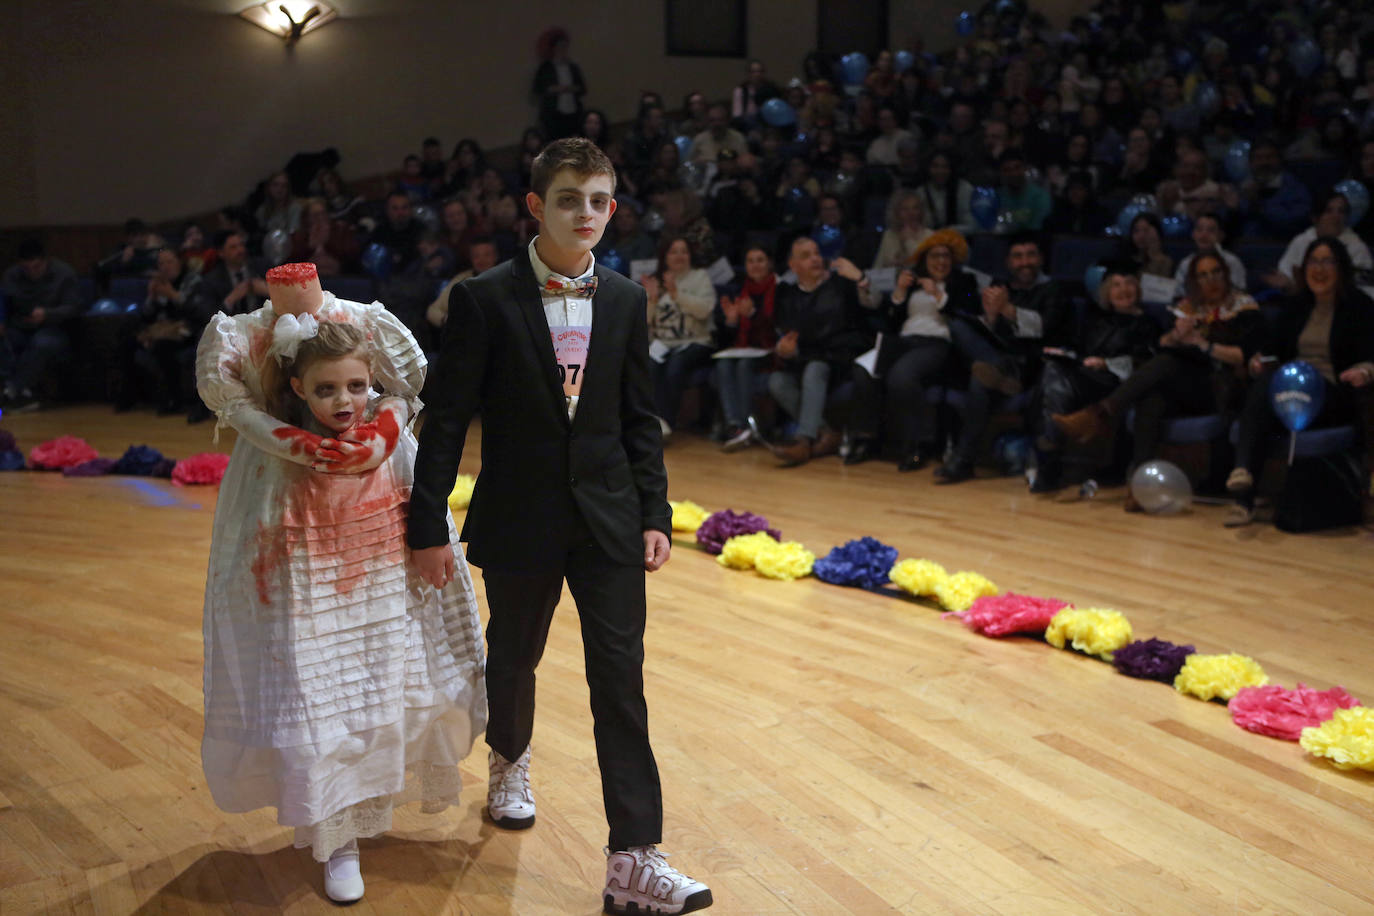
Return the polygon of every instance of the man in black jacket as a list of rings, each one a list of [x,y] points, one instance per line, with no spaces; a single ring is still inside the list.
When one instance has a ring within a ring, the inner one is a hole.
[[[644,571],[657,571],[669,558],[671,518],[658,420],[653,413],[644,289],[596,264],[591,254],[614,210],[615,168],[586,138],[569,138],[551,143],[534,162],[527,204],[541,228],[526,252],[453,287],[437,377],[417,455],[408,536],[416,564],[427,581],[441,587],[454,573],[445,515],[470,420],[481,409],[482,463],[463,530],[470,563],[482,568],[490,614],[487,663],[489,771],[488,815],[499,826],[518,830],[533,825],[535,812],[528,775],[535,695],[535,671],[565,579],[580,613],[604,802],[610,829],[604,904],[607,912],[686,913],[711,905],[710,890],[668,865],[660,851],[662,809],[659,779],[649,740],[642,671],[646,611]]]

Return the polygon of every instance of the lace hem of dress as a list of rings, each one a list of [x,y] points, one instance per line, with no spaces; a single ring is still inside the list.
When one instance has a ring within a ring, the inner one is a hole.
[[[294,843],[295,848],[311,848],[313,857],[320,862],[327,861],[333,852],[353,840],[377,836],[391,828],[393,811],[396,807],[418,801],[421,813],[430,814],[442,812],[457,801],[461,789],[462,779],[458,767],[418,763],[408,769],[405,789],[398,793],[370,798],[340,810],[324,820],[308,826],[295,828]]]

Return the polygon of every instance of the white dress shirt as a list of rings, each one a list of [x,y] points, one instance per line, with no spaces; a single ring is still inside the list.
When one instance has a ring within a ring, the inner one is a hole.
[[[537,236],[528,245],[528,256],[540,289],[546,322],[549,327],[570,326],[584,328],[589,343],[590,339],[593,311],[593,297],[569,296],[560,291],[550,291],[544,288],[547,281],[551,276],[565,282],[580,281],[593,275],[595,262],[593,254],[587,269],[577,277],[569,278],[555,272],[540,259],[535,246]],[[579,396],[567,396],[568,415],[571,420],[576,412]]]

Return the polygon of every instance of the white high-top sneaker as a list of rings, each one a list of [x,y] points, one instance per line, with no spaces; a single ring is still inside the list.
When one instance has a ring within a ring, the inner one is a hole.
[[[364,896],[364,884],[360,871],[360,863],[359,852],[356,840],[352,840],[334,852],[324,866],[324,887],[327,895],[332,901],[344,903],[357,901]]]
[[[529,770],[531,751],[528,746],[516,761],[509,761],[493,750],[489,752],[489,771],[488,816],[499,827],[513,830],[530,828],[535,820],[535,805],[530,786]]]
[[[613,853],[608,850],[606,886],[603,892],[604,913],[617,915],[634,914],[641,916],[670,916],[697,911],[711,906],[713,902],[711,891],[706,885],[681,873],[666,863],[667,854],[650,845],[633,847],[628,850]]]

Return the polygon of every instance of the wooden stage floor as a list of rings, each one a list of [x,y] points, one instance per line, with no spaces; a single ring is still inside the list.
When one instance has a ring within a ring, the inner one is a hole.
[[[807,580],[786,584],[726,570],[679,538],[671,564],[650,579],[647,692],[667,811],[665,844],[678,866],[711,884],[720,914],[1374,913],[1374,779],[1307,758],[1295,744],[1253,735],[1231,724],[1226,708],[1115,674],[1109,665],[1028,639],[987,640],[926,606]],[[319,870],[268,812],[226,816],[213,806],[201,776],[201,600],[216,491],[134,478],[66,479],[54,474],[0,473],[0,913],[326,913]],[[1228,532],[1215,506],[1170,519],[1124,515],[1119,490],[1077,503],[1028,496],[1019,480],[993,478],[944,489],[880,462],[846,470],[834,458],[782,472],[759,449],[731,457],[687,436],[668,447],[672,498],[757,512],[817,551],[869,534],[913,555],[984,573],[1004,588],[1125,611],[1138,634],[1255,656],[1277,684],[1341,685],[1374,704],[1374,538],[1359,528],[1324,536],[1288,536],[1264,525]],[[542,664],[533,771],[540,820],[532,831],[505,834],[482,821],[486,749],[480,742],[464,766],[468,793],[459,807],[434,818],[404,811],[391,835],[362,843],[367,895],[353,913],[597,914],[605,835],[575,614],[563,606]],[[3,418],[25,450],[63,432],[83,436],[108,456],[143,442],[176,457],[211,448],[211,426],[77,407]],[[477,468],[476,430],[463,470]]]

